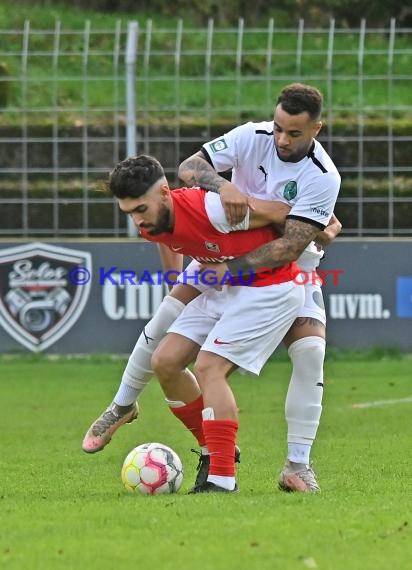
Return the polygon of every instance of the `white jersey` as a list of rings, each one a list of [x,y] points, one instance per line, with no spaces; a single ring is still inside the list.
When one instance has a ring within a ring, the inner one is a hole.
[[[265,121],[257,123],[249,122],[233,129],[224,135],[204,144],[203,149],[216,171],[221,172],[232,169],[232,181],[246,194],[260,199],[281,201],[292,207],[287,217],[311,223],[321,230],[327,225],[332,215],[339,191],[341,178],[332,160],[319,142],[315,139],[309,153],[297,163],[286,162],[279,159],[276,151],[274,139],[274,121]],[[297,261],[300,265],[304,264],[309,270],[309,260],[312,269],[316,268],[323,254],[312,243]]]

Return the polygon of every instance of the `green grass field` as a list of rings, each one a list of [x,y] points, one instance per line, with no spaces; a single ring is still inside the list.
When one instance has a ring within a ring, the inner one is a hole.
[[[412,499],[411,456],[411,360],[409,356],[376,357],[349,354],[327,360],[323,419],[312,456],[322,491],[319,495],[284,494],[277,489],[277,477],[284,460],[286,446],[283,407],[290,366],[284,355],[270,362],[260,378],[235,375],[232,383],[238,399],[241,426],[238,440],[243,456],[238,471],[238,481],[241,491],[238,495],[186,495],[195,477],[196,456],[189,451],[195,442],[165,407],[158,384],[154,380],[142,397],[140,420],[122,429],[103,452],[90,457],[81,451],[81,441],[88,426],[112,398],[125,362],[108,358],[46,360],[42,357],[0,358],[1,446],[0,533],[0,567],[7,569],[63,569],[110,570],[120,568],[180,570],[262,570],[317,568],[327,570],[380,570],[409,568],[412,553],[411,524]],[[133,446],[148,441],[160,441],[173,447],[182,458],[186,472],[182,490],[176,495],[148,497],[129,495],[121,488],[120,471],[123,459]],[[391,400],[392,403],[354,409],[353,404]]]

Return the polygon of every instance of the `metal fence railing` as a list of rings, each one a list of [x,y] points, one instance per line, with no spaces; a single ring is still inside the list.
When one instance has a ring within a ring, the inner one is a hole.
[[[98,189],[113,165],[131,151],[154,153],[164,164],[171,183],[176,183],[177,164],[209,139],[244,121],[270,119],[276,94],[285,84],[296,81],[315,84],[325,95],[324,126],[320,138],[338,166],[344,180],[337,210],[347,236],[412,236],[412,99],[410,95],[412,75],[412,28],[398,28],[392,19],[386,28],[369,29],[363,19],[358,29],[338,29],[332,19],[327,29],[306,28],[304,20],[295,28],[277,28],[271,19],[265,28],[246,28],[242,19],[235,28],[216,28],[212,19],[205,28],[187,28],[181,19],[171,28],[157,28],[151,19],[137,25],[118,20],[111,29],[95,29],[88,20],[82,29],[66,29],[61,21],[49,30],[34,29],[28,20],[20,30],[0,30],[0,237],[125,236],[128,232],[127,222],[110,198]],[[135,30],[136,50],[130,35]]]

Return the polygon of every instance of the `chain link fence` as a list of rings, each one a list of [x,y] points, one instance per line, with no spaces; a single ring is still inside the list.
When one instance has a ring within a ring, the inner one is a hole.
[[[161,160],[171,183],[178,186],[177,168],[182,159],[198,150],[203,142],[245,121],[271,119],[276,95],[285,84],[296,81],[315,84],[325,95],[324,126],[319,137],[338,166],[343,179],[341,196],[336,209],[347,236],[412,236],[412,101],[410,94],[412,75],[412,28],[398,28],[394,19],[385,28],[370,29],[363,19],[358,29],[338,29],[332,19],[327,29],[307,28],[302,20],[296,28],[277,28],[271,19],[266,28],[246,28],[242,19],[235,28],[216,28],[212,19],[206,28],[188,28],[181,19],[171,28],[158,28],[152,20],[137,23],[117,21],[111,29],[95,29],[89,20],[82,29],[66,29],[63,22],[56,22],[53,29],[35,30],[28,20],[22,29],[0,31],[0,237],[120,237],[128,235],[128,225],[111,198],[102,193],[102,184],[113,165],[132,151],[154,154]]]

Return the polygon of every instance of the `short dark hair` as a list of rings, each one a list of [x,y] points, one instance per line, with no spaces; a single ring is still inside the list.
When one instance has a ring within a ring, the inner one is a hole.
[[[316,88],[312,86],[299,83],[294,83],[285,87],[280,93],[275,106],[281,104],[283,110],[292,115],[296,115],[305,112],[307,112],[312,120],[319,120],[322,111],[323,97],[320,91]]]
[[[129,198],[138,198],[145,194],[149,188],[155,184],[160,179],[165,176],[164,170],[159,161],[155,158],[151,156],[142,154],[137,156],[127,158],[116,165],[110,174],[107,186],[109,191],[116,197],[120,199]]]

